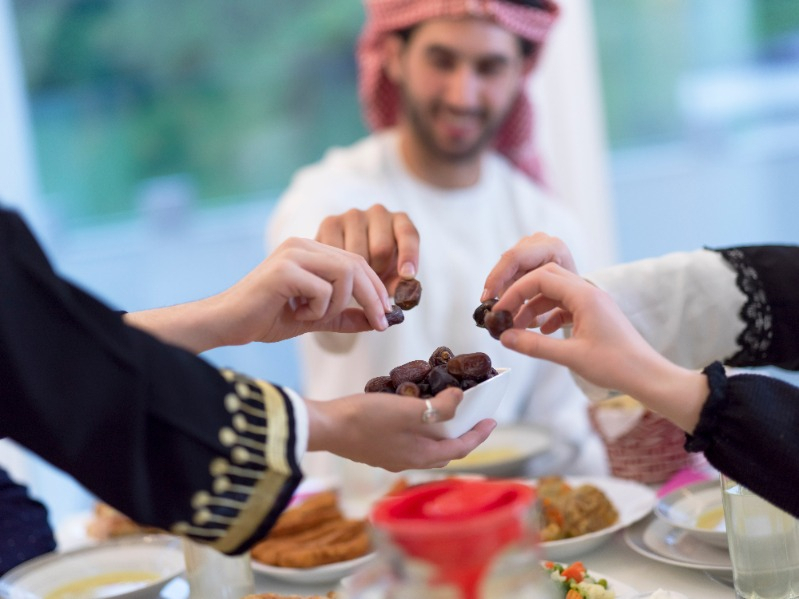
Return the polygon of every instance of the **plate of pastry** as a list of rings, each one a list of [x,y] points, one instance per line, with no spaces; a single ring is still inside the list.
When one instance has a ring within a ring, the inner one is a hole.
[[[334,583],[352,574],[359,569],[369,564],[374,559],[375,554],[371,552],[357,558],[308,568],[294,568],[274,566],[260,562],[256,559],[252,559],[252,567],[254,572],[287,582],[309,584]]]
[[[337,493],[333,490],[325,490],[306,497],[303,501],[294,504],[281,514],[267,536],[251,549],[252,567],[255,572],[288,582],[315,583],[335,582],[351,574],[374,558],[371,542],[369,523],[364,519],[346,517],[340,507]]]

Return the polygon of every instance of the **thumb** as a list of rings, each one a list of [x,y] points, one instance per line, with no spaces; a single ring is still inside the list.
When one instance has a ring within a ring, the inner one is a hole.
[[[509,329],[501,335],[500,340],[503,346],[520,353],[536,358],[548,360],[563,365],[567,365],[569,354],[568,340],[552,337],[529,330],[515,329]]]

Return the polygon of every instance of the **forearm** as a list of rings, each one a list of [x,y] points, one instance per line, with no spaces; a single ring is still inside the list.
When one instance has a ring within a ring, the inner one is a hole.
[[[123,317],[126,324],[147,332],[162,341],[182,348],[196,354],[226,344],[221,326],[225,321],[213,298],[167,307],[128,313]]]

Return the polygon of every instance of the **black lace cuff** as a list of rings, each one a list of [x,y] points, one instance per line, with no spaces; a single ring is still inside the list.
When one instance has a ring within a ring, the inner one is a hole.
[[[746,326],[737,339],[737,343],[741,349],[735,354],[725,361],[730,366],[745,366],[760,363],[764,363],[767,359],[773,336],[773,316],[763,284],[757,270],[749,261],[745,252],[739,248],[717,250],[737,273],[736,282],[737,286],[746,297],[746,301],[741,310],[740,316]]]
[[[725,400],[727,388],[727,379],[724,367],[720,362],[714,362],[704,369],[702,373],[707,376],[710,389],[710,393],[701,411],[699,421],[693,434],[686,434],[685,450],[691,452],[703,452],[710,446],[717,428],[717,420],[716,415],[720,403]]]

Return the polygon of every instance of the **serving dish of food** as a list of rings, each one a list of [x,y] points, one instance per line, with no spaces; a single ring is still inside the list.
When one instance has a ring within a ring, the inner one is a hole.
[[[718,480],[709,480],[685,485],[661,497],[657,503],[654,510],[655,515],[672,526],[680,529],[699,540],[724,549],[728,547],[722,500],[722,492]]]
[[[478,474],[490,477],[519,477],[525,474],[525,467],[531,459],[549,450],[551,445],[551,433],[542,427],[532,424],[499,425],[484,442],[464,458],[452,461],[440,471],[456,475],[467,473]]]
[[[76,597],[101,597],[111,599],[151,599],[158,596],[165,585],[183,572],[185,568],[181,540],[167,535],[132,535],[62,553],[47,554],[24,563],[5,574],[0,580],[0,596],[16,598],[69,599]]]
[[[645,485],[632,481],[610,477],[569,476],[565,477],[547,477],[529,482],[539,490],[542,520],[541,525],[542,548],[544,557],[557,561],[567,561],[588,552],[609,540],[613,533],[623,529],[649,515],[657,499],[654,491]]]
[[[388,374],[375,377],[366,382],[363,391],[389,393],[414,397],[424,400],[431,398],[448,387],[456,387],[464,390],[464,396],[452,418],[442,422],[432,421],[430,425],[444,438],[458,437],[472,428],[479,421],[493,416],[503,399],[508,385],[510,368],[495,368],[489,356],[482,352],[461,353],[457,354],[447,346],[440,346],[426,359],[413,360],[395,367]]]

